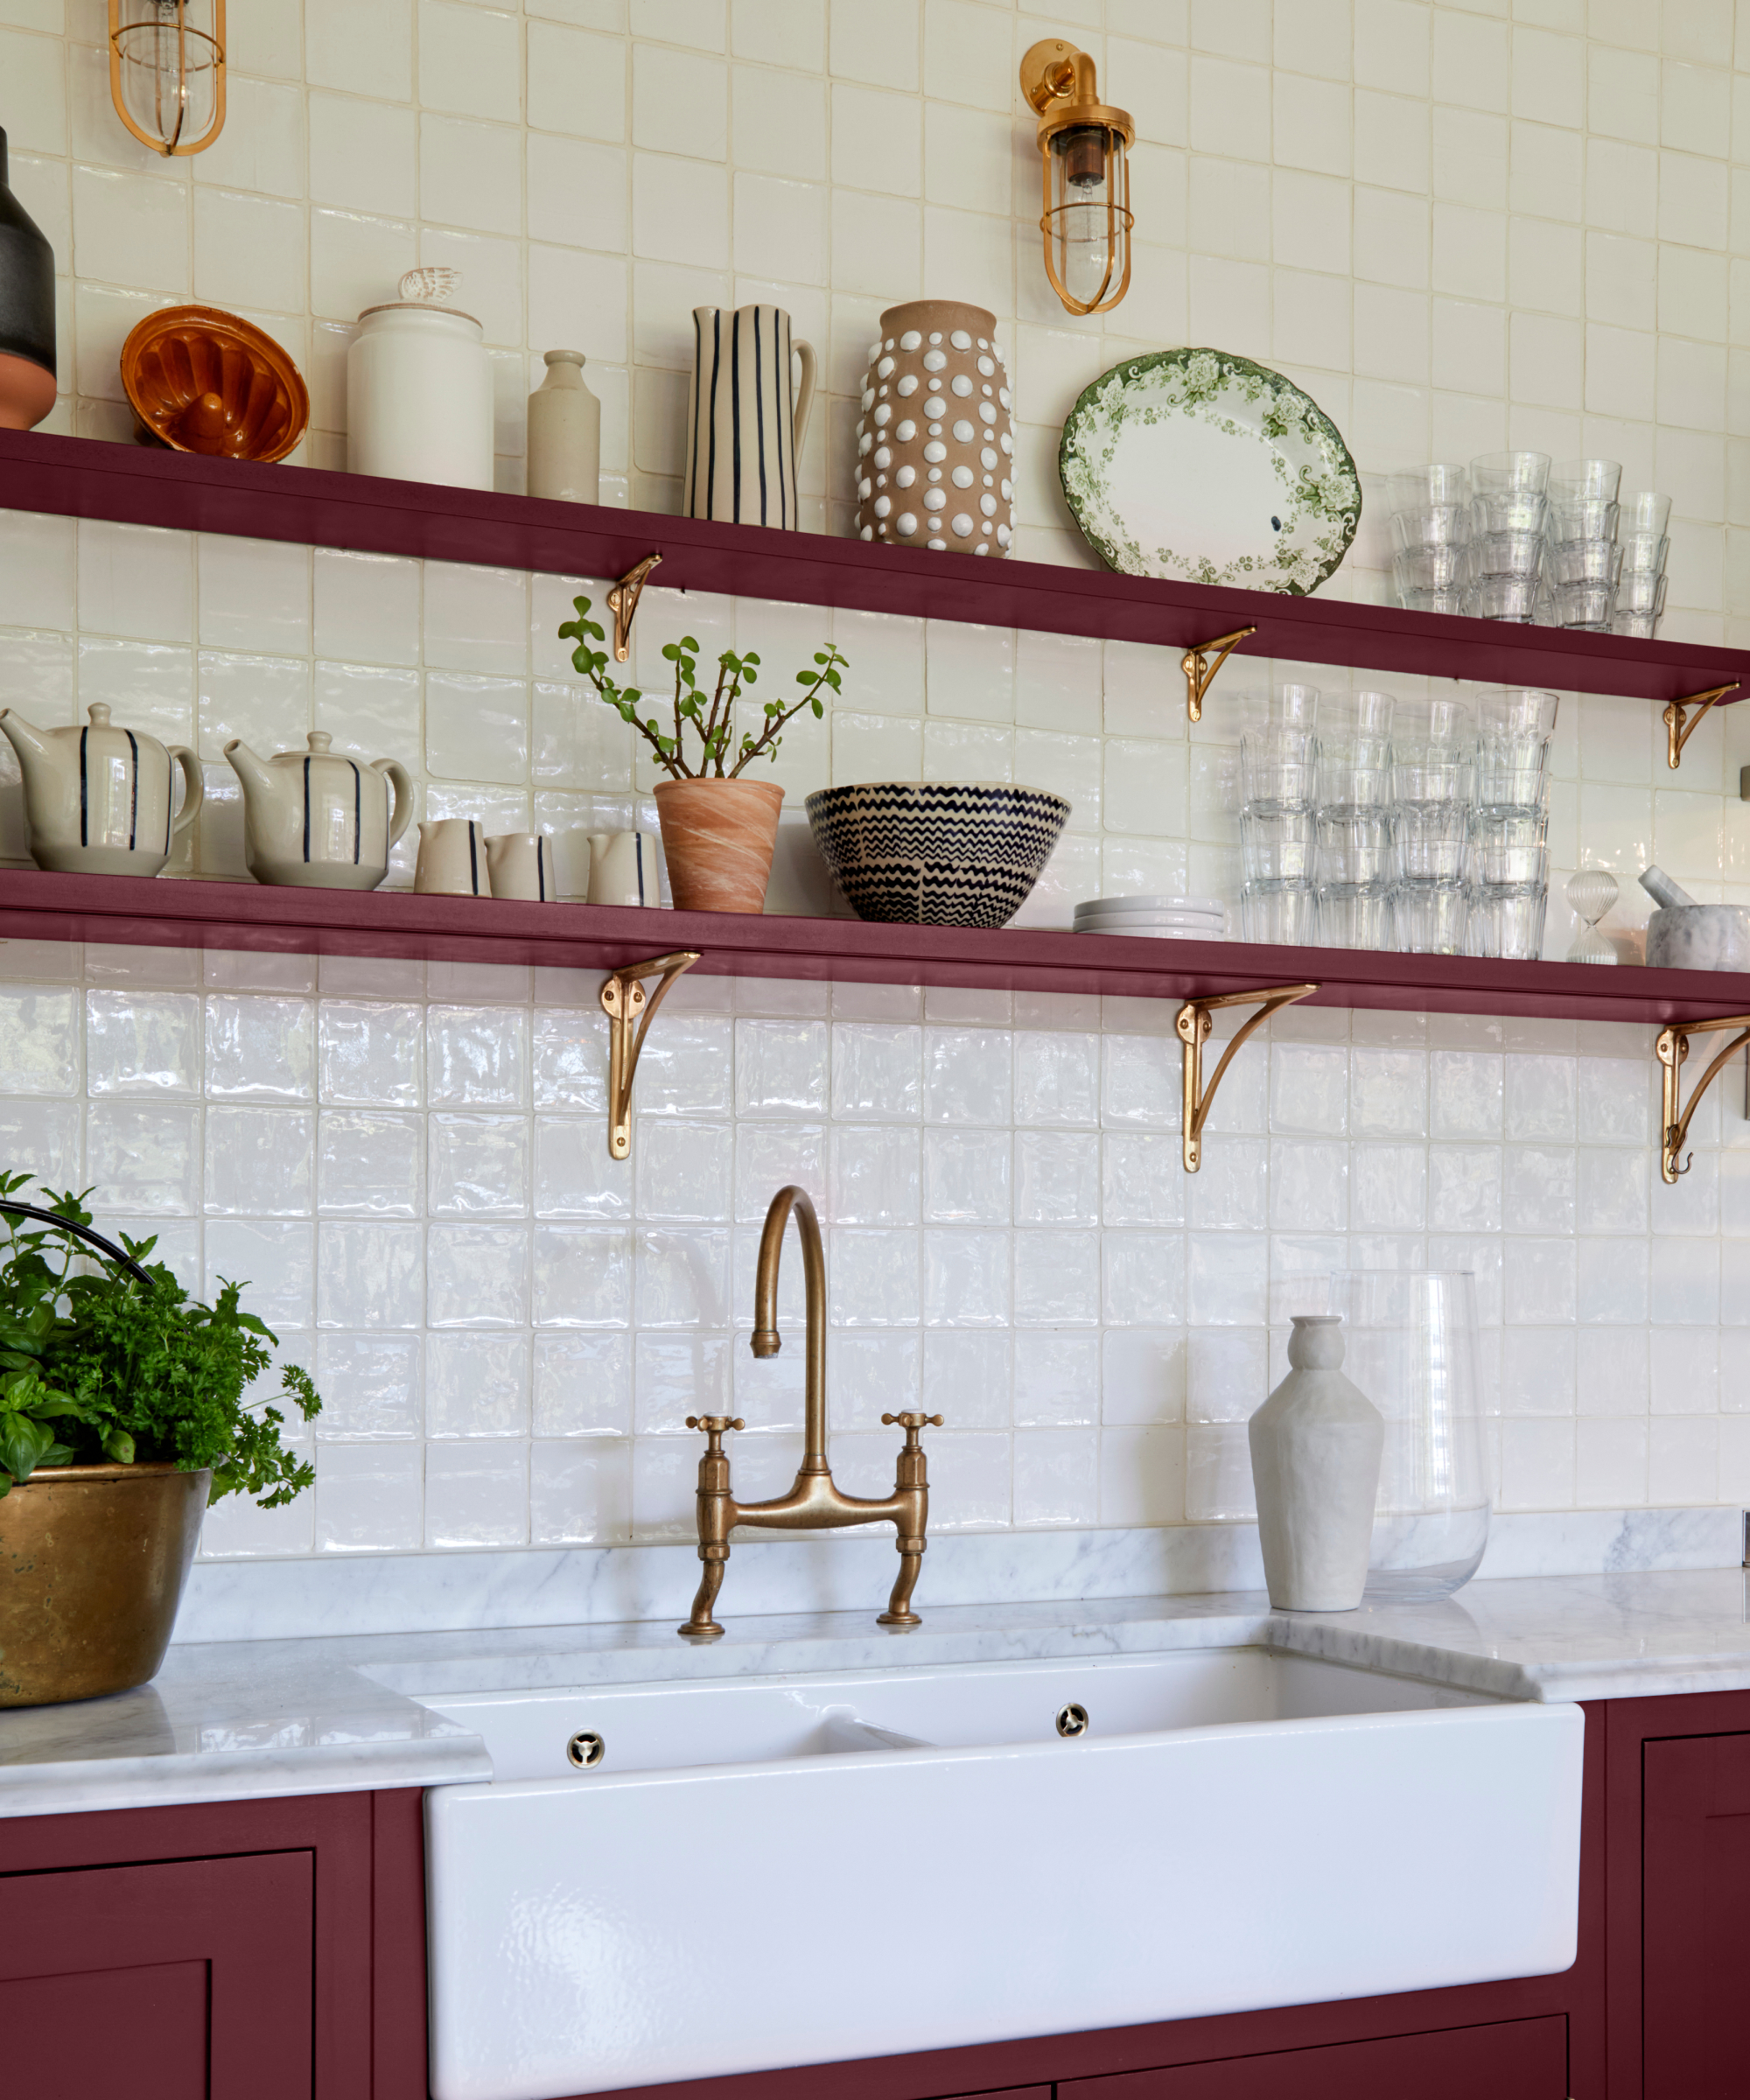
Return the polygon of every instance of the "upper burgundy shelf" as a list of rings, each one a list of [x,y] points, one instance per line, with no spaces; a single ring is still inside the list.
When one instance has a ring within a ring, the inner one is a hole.
[[[832,919],[705,914],[204,882],[0,871],[0,938],[556,966],[606,970],[687,948],[702,951],[699,973],[1185,999],[1316,980],[1321,988],[1310,1004],[1648,1023],[1707,1019],[1750,1010],[1750,976],[1242,944],[1172,942],[1016,929],[986,932]]]
[[[1669,700],[1739,680],[1750,652],[1421,614],[1344,601],[1172,583],[1035,563],[990,561],[829,537],[286,466],[234,462],[77,438],[0,430],[0,508],[584,577],[618,578],[654,550],[663,556],[654,585],[1184,648],[1256,624],[1239,653],[1394,673],[1410,673]]]

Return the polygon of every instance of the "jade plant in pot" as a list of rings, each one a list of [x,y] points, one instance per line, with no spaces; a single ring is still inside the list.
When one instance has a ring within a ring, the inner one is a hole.
[[[264,1508],[280,1507],[314,1482],[313,1468],[282,1445],[280,1408],[247,1395],[269,1366],[276,1335],[241,1306],[242,1285],[223,1282],[212,1306],[190,1299],[165,1265],[150,1261],[155,1240],[110,1242],[95,1232],[80,1196],[50,1194],[46,1208],[18,1199],[30,1177],[0,1172],[0,1708],[42,1704],[119,1691],[150,1680],[163,1662],[206,1507],[228,1493],[248,1492]],[[284,1364],[280,1390],[305,1420],[321,1404],[304,1368]]]
[[[654,790],[674,903],[679,909],[760,913],[763,907],[784,794],[777,784],[740,777],[755,760],[775,760],[784,726],[806,708],[818,719],[824,715],[823,692],[838,693],[848,661],[830,644],[813,655],[814,668],[795,674],[802,693],[792,704],[766,700],[757,718],[759,732],[741,725],[742,714],[754,705],[747,691],[758,682],[760,656],[725,650],[718,658],[716,686],[708,691],[697,681],[698,641],[689,635],[662,647],[662,656],[675,668],[670,722],[640,711],[653,704],[638,688],[621,688],[611,677],[603,627],[590,619],[591,600],[580,596],[573,600],[578,617],[557,629],[559,637],[577,642],[572,663],[601,698],[643,738],[668,777]],[[691,730],[697,747],[690,752],[685,732]]]

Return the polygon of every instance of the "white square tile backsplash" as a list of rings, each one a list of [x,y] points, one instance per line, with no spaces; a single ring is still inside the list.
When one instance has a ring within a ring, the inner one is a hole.
[[[1345,1263],[1465,1264],[1478,1273],[1505,1508],[1723,1501],[1750,1494],[1750,1142],[1734,1078],[1695,1117],[1695,1169],[1675,1190],[1658,1182],[1647,1031],[1461,1017],[1289,1012],[1228,1073],[1198,1179],[1180,1168],[1178,1054],[1166,1004],[883,987],[686,981],[667,1004],[640,1066],[632,1160],[606,1158],[604,1031],[587,974],[12,944],[0,951],[0,1152],[160,1243],[192,1285],[237,1274],[323,1389],[317,1494],[270,1516],[225,1505],[206,1550],[237,1556],[585,1544],[687,1535],[700,1405],[746,1413],[738,1484],[775,1492],[795,1460],[799,1352],[762,1365],[746,1351],[758,1228],[774,1188],[800,1180],[829,1227],[835,1454],[847,1485],[876,1492],[892,1470],[883,1410],[938,1408],[933,1529],[1225,1522],[1250,1510],[1242,1421],[1281,1367],[1284,1323]],[[247,310],[290,346],[312,381],[312,464],[345,464],[344,352],[354,316],[415,261],[458,262],[498,364],[500,487],[522,486],[522,398],[553,340],[583,347],[604,410],[604,500],[676,508],[691,305],[775,298],[821,352],[822,398],[800,460],[805,525],[847,529],[852,405],[880,307],[927,291],[992,303],[1018,398],[1017,553],[1086,564],[1056,488],[1057,425],[1083,386],[1118,359],[1176,340],[1214,341],[1287,368],[1343,428],[1365,473],[1513,444],[1607,454],[1674,496],[1671,635],[1731,643],[1750,635],[1746,452],[1728,210],[1750,143],[1734,124],[1729,10],[1531,11],[1365,0],[1336,10],[1080,0],[1064,18],[1136,119],[1137,278],[1112,315],[1071,322],[1041,282],[1030,120],[1017,116],[1014,60],[1040,25],[1002,5],[608,4],[290,1],[234,24],[233,115],[219,150],[172,169],[132,146],[109,116],[95,15],[28,8],[3,33],[15,183],[68,276],[58,429],[123,438],[116,355],[143,313],[190,295]],[[345,749],[409,765],[423,816],[467,814],[556,834],[562,884],[576,888],[583,832],[652,821],[649,761],[576,680],[555,628],[599,582],[0,513],[0,699],[50,724],[95,700],[207,761],[197,873],[242,875],[241,802],[220,746],[238,734],[266,754],[324,726]],[[1236,894],[1236,724],[1272,667],[1232,665],[1190,729],[1173,650],[650,588],[636,626],[634,676],[662,690],[665,640],[760,650],[774,684],[828,639],[851,660],[842,706],[793,730],[775,774],[794,809],[815,786],[882,777],[1038,780],[1071,798],[1071,822],[1020,923],[1064,925],[1076,900],[1116,890]],[[1750,813],[1735,794],[1750,707],[1708,718],[1670,774],[1655,707],[1565,695],[1554,765],[1551,956],[1572,937],[1560,884],[1581,864],[1619,872],[1618,931],[1646,917],[1632,874],[1654,857],[1703,898],[1750,901]],[[1334,592],[1384,597],[1390,554],[1373,502]],[[0,854],[24,854],[18,789],[0,752]]]

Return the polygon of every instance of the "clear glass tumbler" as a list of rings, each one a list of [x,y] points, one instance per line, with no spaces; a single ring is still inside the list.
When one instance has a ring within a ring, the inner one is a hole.
[[[1389,478],[1389,493],[1394,514],[1422,512],[1432,509],[1468,506],[1473,493],[1469,468],[1462,464],[1438,463],[1393,472]]]
[[[1392,946],[1397,952],[1457,956],[1465,954],[1470,902],[1470,889],[1462,876],[1447,881],[1397,880],[1392,890]]]
[[[1241,892],[1242,937],[1248,942],[1294,946],[1310,946],[1318,943],[1320,921],[1318,893],[1311,882],[1285,884],[1245,883]]]
[[[1475,802],[1479,808],[1540,810],[1546,805],[1549,746],[1557,722],[1558,696],[1538,689],[1492,688],[1480,690],[1475,697],[1477,731]]]
[[[1644,535],[1662,538],[1667,531],[1673,501],[1670,497],[1652,492],[1637,492],[1624,499],[1621,505],[1621,529],[1625,536]]]
[[[1291,684],[1278,689],[1270,696],[1264,724],[1242,730],[1240,741],[1242,804],[1247,811],[1312,810],[1316,798],[1319,746],[1316,728],[1320,694],[1311,686]]]
[[[1471,473],[1474,490],[1474,528],[1479,533],[1530,530],[1541,531],[1544,522],[1550,460],[1548,455],[1530,451],[1483,455],[1471,461]]]
[[[1249,804],[1241,815],[1241,841],[1244,879],[1249,883],[1275,884],[1311,882],[1315,875],[1316,817],[1312,808],[1259,807]]]
[[[1541,587],[1536,576],[1488,575],[1473,582],[1466,592],[1466,612],[1470,617],[1530,625],[1536,617]]]
[[[1601,458],[1561,461],[1551,466],[1547,480],[1547,492],[1553,502],[1559,503],[1584,500],[1600,500],[1613,504],[1619,495],[1622,470],[1620,463]]]
[[[1480,886],[1472,892],[1466,920],[1466,952],[1474,957],[1535,961],[1541,958],[1547,906],[1547,872],[1520,885]]]
[[[1366,1596],[1380,1601],[1427,1601],[1449,1596],[1474,1575],[1487,1545],[1492,1497],[1479,1356],[1474,1277],[1465,1271],[1351,1270],[1330,1275],[1328,1309],[1342,1317],[1346,1339],[1344,1372],[1383,1415],[1386,1431]]]

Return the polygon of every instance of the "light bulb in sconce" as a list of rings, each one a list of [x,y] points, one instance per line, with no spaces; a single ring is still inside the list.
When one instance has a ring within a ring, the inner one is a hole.
[[[1047,38],[1032,45],[1020,62],[1020,81],[1024,95],[1039,117],[1037,141],[1042,161],[1042,231],[1045,266],[1054,289],[1067,310],[1079,315],[1106,311],[1122,301],[1130,280],[1130,214],[1127,154],[1136,133],[1130,114],[1099,102],[1095,60],[1061,38]]]
[[[108,0],[110,89],[116,110],[129,131],[144,144],[166,158],[193,155],[211,145],[220,133],[226,116],[226,0]]]
[[[1570,878],[1564,888],[1567,900],[1581,924],[1565,958],[1570,962],[1614,965],[1619,959],[1614,943],[1598,931],[1598,923],[1617,902],[1620,886],[1614,874],[1603,870],[1583,870]]]

